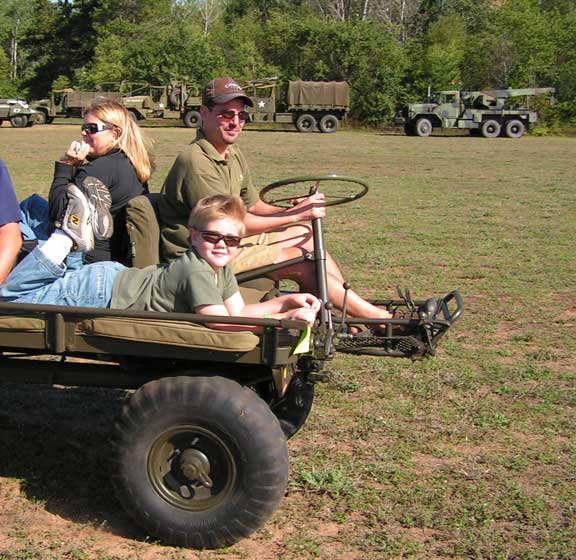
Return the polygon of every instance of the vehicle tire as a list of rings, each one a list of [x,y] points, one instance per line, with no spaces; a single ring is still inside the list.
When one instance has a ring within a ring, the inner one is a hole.
[[[129,110],[129,113],[131,118],[133,122],[137,123],[139,119],[139,116],[137,112],[133,110]]]
[[[47,117],[46,120],[46,124],[53,124],[51,123],[55,120],[54,119],[53,117]]]
[[[504,132],[505,136],[509,138],[518,138],[522,137],[525,131],[525,126],[523,122],[517,119],[513,119],[505,122]]]
[[[28,117],[25,115],[17,115],[10,117],[11,126],[15,128],[25,128],[28,124]]]
[[[481,133],[484,138],[495,138],[499,136],[502,128],[500,123],[496,120],[492,119],[488,119],[482,123],[481,128]]]
[[[183,119],[184,123],[187,128],[200,128],[202,124],[202,119],[199,111],[191,110],[186,112]]]
[[[481,137],[481,133],[480,129],[472,128],[468,130],[470,131],[469,132],[470,136],[475,137]]]
[[[410,122],[408,124],[408,122],[404,124],[404,131],[407,136],[415,136],[416,134],[414,123]]]
[[[36,118],[37,120],[37,124],[42,125],[48,123],[48,116],[46,111],[38,109],[38,114]]]
[[[415,132],[417,136],[422,137],[426,137],[430,136],[433,130],[433,126],[431,121],[427,118],[423,117],[424,118],[420,118],[416,121],[415,128]]]
[[[288,456],[286,440],[278,421],[268,406],[254,391],[222,377],[183,377],[153,380],[135,392],[124,408],[115,428],[113,440],[112,480],[119,499],[128,513],[147,531],[167,544],[202,549],[213,549],[228,546],[247,536],[264,524],[279,506],[286,490],[288,478]]]
[[[298,131],[304,133],[313,132],[316,128],[317,123],[316,119],[313,115],[309,114],[301,114],[297,119],[295,125]]]
[[[340,126],[340,121],[335,115],[329,114],[323,116],[320,121],[318,125],[319,130],[323,133],[332,133],[337,132]]]
[[[288,439],[294,436],[304,424],[311,410],[313,403],[315,390],[313,384],[305,381],[300,377],[294,377],[283,398],[272,404],[271,409],[278,419],[285,436]]]

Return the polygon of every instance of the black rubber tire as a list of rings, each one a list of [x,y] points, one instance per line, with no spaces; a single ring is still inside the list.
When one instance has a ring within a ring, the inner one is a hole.
[[[518,138],[522,137],[525,131],[525,126],[523,122],[517,119],[513,119],[506,122],[504,128],[504,135],[508,138]]]
[[[185,113],[183,120],[184,123],[187,128],[200,128],[202,124],[202,118],[200,112],[195,110],[190,110]]]
[[[316,119],[313,115],[309,114],[301,114],[297,119],[295,125],[298,131],[302,133],[307,133],[312,132],[316,129],[317,123]]]
[[[55,117],[47,117],[46,122],[46,124],[51,124],[53,122],[54,118]]]
[[[154,380],[136,391],[124,408],[115,428],[113,440],[113,483],[118,497],[125,509],[143,528],[166,544],[201,549],[213,549],[228,546],[247,536],[264,524],[279,506],[286,490],[288,478],[288,456],[286,440],[278,421],[266,403],[253,391],[223,377],[183,377]],[[203,477],[207,485],[199,484]]]
[[[480,129],[474,128],[470,128],[469,131],[470,136],[475,137],[481,137],[482,135]]]
[[[271,409],[278,419],[286,438],[289,439],[295,435],[305,423],[309,415],[312,408],[315,393],[314,384],[305,381],[300,377],[294,377],[284,397],[272,404]]]
[[[493,119],[488,119],[482,123],[481,128],[481,133],[484,138],[496,138],[500,135],[501,131],[501,124],[497,120]]]
[[[38,113],[36,116],[36,123],[40,125],[47,124],[48,122],[48,116],[47,111],[38,109]]]
[[[404,131],[407,136],[416,136],[416,132],[415,130],[414,123],[410,122],[404,124]]]
[[[28,124],[28,120],[29,120],[27,115],[15,115],[11,117],[10,118],[10,122],[12,127],[17,128],[24,128],[29,125]]]
[[[327,114],[322,117],[318,125],[320,132],[325,133],[333,133],[337,132],[340,126],[340,121],[336,116],[331,114]]]
[[[428,118],[422,117],[417,120],[415,124],[415,134],[420,137],[427,137],[432,134],[433,128],[432,122]]]

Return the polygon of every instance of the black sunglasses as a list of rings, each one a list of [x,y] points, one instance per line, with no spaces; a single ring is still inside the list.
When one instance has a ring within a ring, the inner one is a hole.
[[[95,134],[102,131],[112,129],[114,128],[113,125],[108,124],[92,123],[83,123],[81,126],[81,130],[89,134]]]
[[[226,246],[235,248],[239,246],[241,242],[241,238],[237,236],[231,235],[224,235],[220,233],[215,231],[204,230],[200,232],[201,237],[206,241],[212,244],[216,245],[223,239]]]
[[[217,116],[220,118],[227,120],[232,120],[237,114],[239,121],[246,121],[250,119],[250,114],[246,111],[242,111],[236,112],[231,109],[227,110],[222,110]]]

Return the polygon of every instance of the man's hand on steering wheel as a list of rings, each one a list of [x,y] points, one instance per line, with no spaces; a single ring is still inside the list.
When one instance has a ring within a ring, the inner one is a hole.
[[[298,221],[306,221],[318,218],[322,218],[326,216],[325,195],[322,193],[316,193],[307,197],[294,199],[290,201],[295,203],[291,211],[298,214]]]

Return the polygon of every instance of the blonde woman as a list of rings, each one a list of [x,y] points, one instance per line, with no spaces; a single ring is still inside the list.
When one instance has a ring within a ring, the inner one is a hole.
[[[111,198],[110,212],[113,218],[114,230],[111,239],[97,239],[94,250],[84,255],[84,263],[103,261],[122,261],[126,259],[128,246],[125,224],[125,206],[130,199],[148,192],[148,181],[153,170],[153,166],[148,149],[148,141],[144,139],[140,129],[127,110],[121,105],[113,101],[104,101],[93,104],[86,112],[81,127],[82,141],[73,141],[67,151],[55,165],[54,177],[49,196],[49,218],[51,222],[60,222],[68,205],[67,192],[69,183],[74,183],[80,188],[87,177],[98,179],[107,187]]]

